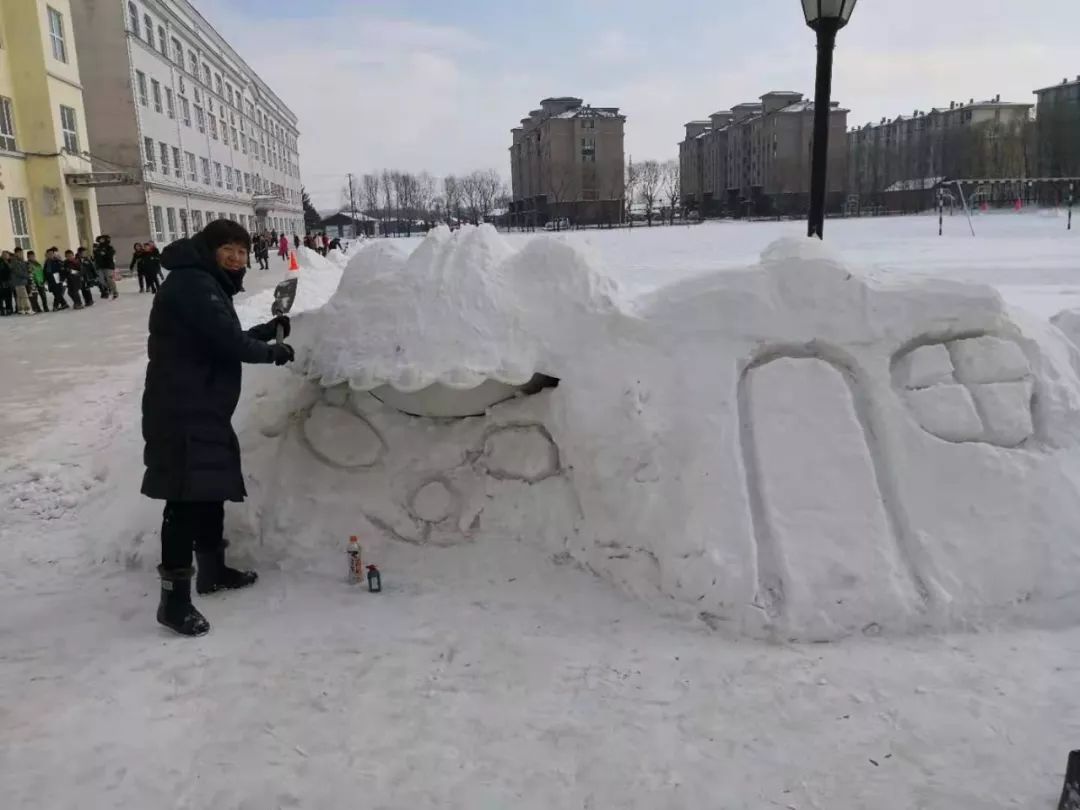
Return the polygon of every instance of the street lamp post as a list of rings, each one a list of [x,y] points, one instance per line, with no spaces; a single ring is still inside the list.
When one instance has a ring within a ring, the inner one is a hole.
[[[802,0],[806,23],[816,32],[818,56],[817,64],[810,203],[808,236],[822,238],[826,203],[827,180],[828,146],[831,110],[831,93],[833,54],[837,32],[847,24],[858,0]]]

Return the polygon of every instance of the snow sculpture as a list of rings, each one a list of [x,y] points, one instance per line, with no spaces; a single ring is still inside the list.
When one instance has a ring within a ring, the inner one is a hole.
[[[329,537],[347,537],[360,514],[390,542],[438,546],[513,538],[538,544],[558,559],[570,557],[641,598],[674,600],[724,632],[780,639],[829,640],[855,633],[913,632],[1054,609],[1080,619],[1074,584],[1080,572],[1080,470],[1073,460],[1080,441],[1080,353],[1055,328],[1011,314],[991,288],[946,282],[882,280],[848,267],[814,240],[778,241],[754,267],[698,275],[627,301],[590,256],[556,239],[537,238],[516,252],[490,228],[435,231],[407,258],[388,244],[365,245],[351,258],[337,294],[321,312],[300,316],[294,334],[308,379],[294,378],[292,419],[262,405],[255,411],[268,421],[241,433],[254,451],[285,459],[259,490],[273,495],[257,506],[263,550],[315,555]],[[455,407],[465,400],[475,419],[410,417],[415,400],[389,401],[434,387]],[[560,378],[560,386],[524,398],[512,390],[538,373]]]

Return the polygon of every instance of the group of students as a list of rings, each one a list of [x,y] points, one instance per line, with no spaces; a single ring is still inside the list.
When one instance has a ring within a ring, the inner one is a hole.
[[[147,292],[156,293],[163,278],[161,259],[161,253],[153,241],[142,243],[135,243],[129,269],[138,277],[139,293]]]
[[[115,270],[115,251],[107,235],[101,235],[95,242],[92,254],[80,246],[76,251],[66,250],[62,256],[58,248],[52,247],[46,251],[44,263],[38,260],[35,251],[17,247],[12,251],[0,251],[0,316],[50,312],[49,296],[53,297],[51,311],[85,308],[94,304],[93,289],[98,288],[101,300],[118,297]]]

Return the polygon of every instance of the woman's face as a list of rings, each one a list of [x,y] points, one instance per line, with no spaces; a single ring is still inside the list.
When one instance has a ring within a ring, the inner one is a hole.
[[[248,249],[243,244],[226,244],[217,248],[215,252],[215,258],[219,266],[223,269],[229,272],[236,272],[242,269],[246,269],[248,253]]]

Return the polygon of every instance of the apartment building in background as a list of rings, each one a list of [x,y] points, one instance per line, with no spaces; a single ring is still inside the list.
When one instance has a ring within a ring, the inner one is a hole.
[[[1036,115],[1038,137],[1038,172],[1043,177],[1080,177],[1080,74],[1073,80],[1063,79],[1060,84],[1042,88],[1034,91],[1037,98]]]
[[[512,197],[508,218],[510,224],[520,226],[541,225],[552,219],[568,218],[572,223],[589,224],[616,223],[622,220],[625,184],[624,169],[624,129],[626,120],[617,107],[593,107],[574,97],[546,98],[513,129],[510,149]]]
[[[148,237],[162,244],[195,232],[214,218],[230,218],[249,228],[300,234],[304,229],[298,160],[297,117],[187,0],[82,0],[73,4],[75,41],[83,52],[94,52],[94,60],[83,67],[82,80],[87,102],[87,129],[96,168],[126,171],[135,182],[98,189],[101,227],[121,250]]]
[[[72,4],[67,0],[6,0],[0,4],[0,208],[0,249],[11,250],[17,247],[35,250],[40,260],[51,245],[63,249],[90,246],[98,231],[95,190],[91,184],[91,164],[87,157],[87,125],[80,75],[80,51],[72,34]]]
[[[1035,176],[1036,145],[1031,103],[1002,101],[1000,95],[986,101],[950,102],[949,107],[938,107],[927,111],[915,110],[911,113],[853,129],[846,135],[851,193],[859,195],[860,205],[882,199],[881,194],[901,192],[929,192],[942,179],[1015,178]]]
[[[747,102],[713,114],[706,120],[696,120],[685,124],[685,137],[679,145],[680,179],[684,206],[705,216],[765,214],[795,214],[805,212],[809,207],[810,173],[813,138],[814,105],[797,92],[772,91],[760,97],[759,102]],[[846,183],[845,138],[848,111],[833,102],[830,118],[829,167],[827,180],[828,210],[838,210],[842,205]]]

